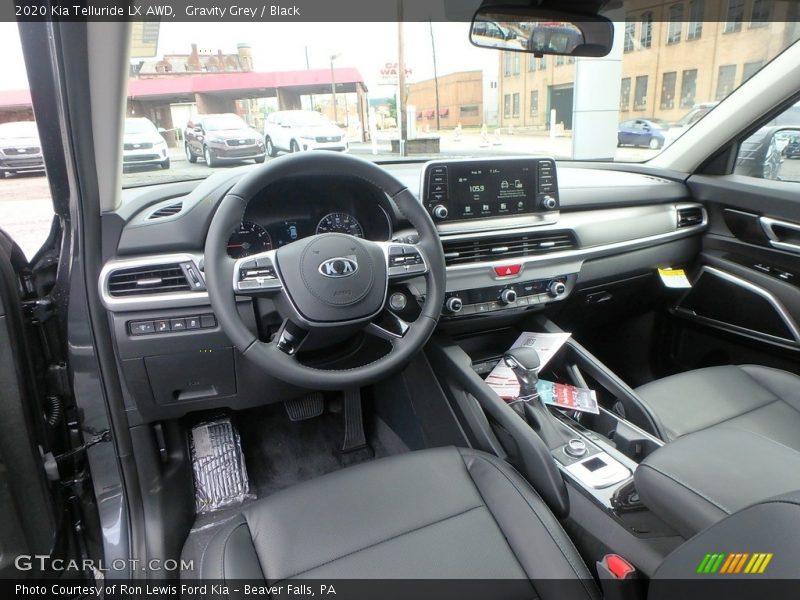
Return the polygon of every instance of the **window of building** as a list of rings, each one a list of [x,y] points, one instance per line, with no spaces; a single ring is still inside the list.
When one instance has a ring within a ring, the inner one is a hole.
[[[510,76],[512,71],[512,54],[508,52],[503,54],[503,72],[504,76]]]
[[[744,19],[744,10],[745,0],[728,0],[726,20],[724,27],[724,33],[728,33],[741,31],[743,19]]]
[[[520,53],[513,53],[513,75],[519,75],[520,73],[520,65],[521,61],[520,57]]]
[[[689,20],[687,34],[687,40],[695,40],[701,38],[705,13],[704,0],[690,0],[689,5]]]
[[[528,55],[528,60],[527,71],[532,72],[536,70],[536,64],[537,60],[536,58],[533,54],[529,54],[531,55]]]
[[[750,23],[751,28],[766,26],[770,15],[771,0],[753,0],[752,5]]]
[[[640,47],[643,48],[650,48],[652,44],[653,12],[649,11],[643,14],[641,18]]]
[[[555,60],[555,65],[558,66],[563,65],[565,62],[565,57],[562,55],[556,55]]]
[[[753,76],[754,74],[760,70],[763,64],[763,61],[746,62],[743,66],[742,83],[743,83]]]
[[[460,116],[475,116],[479,114],[479,105],[465,105],[460,107]]]
[[[547,58],[548,57],[544,56],[539,59],[539,70],[543,70],[546,69],[547,65]]]
[[[629,17],[630,18],[626,18],[625,24],[624,37],[624,43],[623,48],[624,52],[630,52],[634,50],[634,43],[635,37],[636,23],[633,18]]]
[[[634,103],[633,110],[645,110],[647,105],[647,98],[648,76],[637,76],[635,82]]]
[[[503,100],[503,117],[510,117],[511,113],[511,94],[505,94]]]
[[[675,44],[681,42],[683,19],[683,4],[675,4],[670,7],[669,12],[669,19],[667,31],[667,44]]]
[[[695,103],[697,79],[697,69],[692,69],[682,71],[681,93],[680,108],[689,108],[693,107]]]
[[[620,111],[628,111],[630,104],[631,80],[629,77],[621,79],[620,104]]]
[[[538,98],[538,90],[530,91],[530,115],[534,117],[538,116],[539,107]]]
[[[512,113],[512,117],[520,117],[520,93],[514,93],[512,97],[512,102],[513,108]]]
[[[716,95],[716,100],[722,100],[732,92],[735,85],[736,65],[724,65],[719,67]]]
[[[675,72],[667,72],[663,74],[660,102],[660,109],[674,109],[675,92],[677,73]]]

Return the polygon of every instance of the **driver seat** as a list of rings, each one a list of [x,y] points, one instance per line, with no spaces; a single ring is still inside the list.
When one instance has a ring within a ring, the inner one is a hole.
[[[183,550],[183,561],[193,560],[194,570],[182,573],[182,578],[224,581],[259,580],[274,585],[289,579],[467,579],[506,580],[510,598],[599,598],[598,590],[578,552],[544,502],[515,470],[497,457],[478,451],[446,447],[411,452],[354,466],[290,487],[245,507],[209,533],[207,527],[192,531]]]

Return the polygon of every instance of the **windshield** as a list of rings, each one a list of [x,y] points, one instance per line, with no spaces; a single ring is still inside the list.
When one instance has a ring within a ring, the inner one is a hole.
[[[560,160],[650,161],[800,38],[800,25],[793,20],[790,3],[775,1],[633,0],[613,5],[614,45],[606,58],[584,58],[475,47],[470,41],[470,22],[404,22],[190,22],[132,22],[126,116],[126,133],[150,130],[145,118],[161,131],[168,154],[126,166],[123,187],[205,178],[218,169],[250,166],[293,151],[337,150],[379,161],[518,155],[552,156]],[[484,40],[516,37],[522,50],[526,20],[513,27],[484,22],[476,33]],[[3,136],[36,134],[32,124],[0,128]],[[288,137],[296,127],[320,127],[313,133]],[[555,23],[548,43],[563,35]],[[17,88],[5,104],[14,104],[21,95]],[[425,0],[430,4],[448,4],[442,0]]]
[[[155,133],[157,132],[156,128],[149,120],[143,119],[125,119],[125,134],[128,135]]]
[[[6,139],[23,138],[38,138],[38,131],[34,122],[15,122],[0,124],[0,138]]]
[[[206,131],[214,131],[231,130],[244,129],[248,127],[246,123],[240,118],[234,115],[221,115],[223,116],[205,117],[202,121],[202,125]]]

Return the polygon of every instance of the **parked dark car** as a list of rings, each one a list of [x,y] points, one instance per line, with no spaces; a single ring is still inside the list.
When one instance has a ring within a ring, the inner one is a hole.
[[[782,153],[785,158],[792,159],[800,158],[800,137],[793,137],[787,144],[783,149]]]
[[[4,177],[10,174],[25,172],[44,172],[44,165],[37,127],[34,121],[19,121],[0,124],[0,176]]]
[[[665,133],[669,126],[666,122],[656,119],[634,119],[621,122],[619,125],[618,132],[618,146],[627,145],[646,147],[653,149],[659,149],[664,145],[665,137]]]
[[[735,174],[774,180],[778,179],[782,158],[775,139],[775,134],[785,128],[778,126],[767,126],[758,130],[741,143],[734,170]]]
[[[215,167],[224,162],[248,160],[253,160],[257,163],[263,163],[266,157],[265,146],[261,134],[247,125],[239,116],[231,113],[213,114],[201,116],[196,122],[189,122],[184,132],[186,158],[191,163],[196,163],[201,156],[209,167]]]

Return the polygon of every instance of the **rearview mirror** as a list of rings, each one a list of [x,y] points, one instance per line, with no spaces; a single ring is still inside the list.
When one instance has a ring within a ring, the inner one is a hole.
[[[480,8],[474,16],[470,33],[470,40],[474,45],[481,47],[533,53],[538,56],[547,54],[590,57],[604,57],[610,52],[613,42],[614,27],[611,21],[598,15],[577,15],[561,11],[522,7],[486,6]]]

